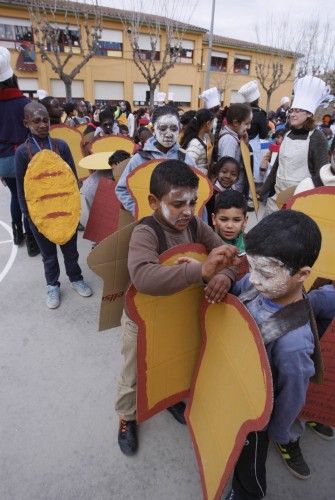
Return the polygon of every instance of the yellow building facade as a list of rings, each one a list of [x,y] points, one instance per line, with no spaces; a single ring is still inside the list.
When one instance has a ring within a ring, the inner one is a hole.
[[[142,105],[146,102],[146,92],[149,87],[132,59],[132,50],[126,30],[114,10],[103,7],[103,26],[99,54],[90,59],[72,83],[72,96],[76,98],[84,98],[92,102],[103,103],[110,101],[128,100],[135,107]],[[8,2],[0,1],[0,44],[10,49],[12,60],[12,65],[19,80],[20,89],[31,97],[35,95],[37,89],[43,89],[55,97],[65,98],[65,88],[63,83],[47,61],[42,61],[41,56],[36,48],[35,67],[31,64],[17,64],[26,56],[24,42],[33,47],[33,37],[30,18],[24,1],[20,0]],[[182,34],[182,58],[167,73],[161,80],[157,91],[164,92],[176,102],[185,108],[197,108],[202,105],[198,96],[204,89],[204,85],[208,46],[205,29],[190,25]],[[210,85],[218,87],[222,94],[224,103],[229,104],[235,93],[245,82],[256,78],[255,63],[259,57],[273,59],[274,55],[254,44],[215,36],[211,62]],[[274,92],[271,105],[276,108],[282,95],[291,95],[293,79],[293,75],[288,81]],[[66,67],[67,74],[81,59],[80,55],[74,54]],[[141,50],[148,48],[148,36],[144,30],[140,37]],[[294,60],[294,54],[282,58],[284,65],[290,66]],[[65,27],[64,17],[61,12],[56,19],[59,28]],[[71,31],[75,39],[78,26],[69,19]],[[165,31],[160,34],[158,48],[165,46]],[[261,95],[260,106],[265,106],[266,94],[260,86]],[[66,53],[66,45],[61,49]],[[225,47],[225,40],[230,42]]]

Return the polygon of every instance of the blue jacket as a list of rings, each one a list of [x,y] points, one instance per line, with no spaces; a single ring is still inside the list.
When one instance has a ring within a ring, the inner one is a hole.
[[[136,153],[130,160],[122,174],[117,184],[115,191],[117,197],[125,209],[129,211],[134,215],[135,203],[128,190],[126,180],[129,173],[145,162],[139,153]],[[156,137],[151,137],[145,144],[143,150],[151,153],[153,159],[157,159],[161,160],[166,159],[178,159],[178,151],[181,147],[177,143],[165,153],[161,152],[155,145],[156,141]],[[196,167],[196,165],[192,157],[186,153],[185,161],[188,165]]]
[[[282,444],[288,443],[292,439],[294,422],[303,408],[310,379],[315,373],[314,364],[311,357],[314,351],[314,339],[310,324],[308,321],[306,324],[289,332],[266,345],[266,349],[272,373],[274,393],[274,406],[267,430],[270,438]],[[245,305],[259,326],[273,314],[283,307],[265,298],[259,293],[256,298]],[[233,286],[232,293],[238,296],[251,287],[248,274]]]
[[[16,178],[19,203],[22,211],[24,215],[29,216],[24,193],[24,177],[29,163],[31,159],[29,153],[28,146],[33,156],[39,151],[33,140],[32,136],[29,136],[26,142],[17,148],[15,155]],[[59,139],[52,139],[52,145],[56,145],[58,149],[54,148],[55,152],[68,164],[77,178],[75,166],[69,147],[65,142]],[[36,137],[35,138],[40,145],[42,149],[50,149],[49,142],[49,136],[45,139],[40,139]]]
[[[0,157],[6,157],[14,155],[16,147],[17,147],[25,141],[28,135],[28,129],[23,124],[24,113],[23,110],[26,105],[31,102],[28,98],[23,95],[16,97],[10,97],[10,91],[14,91],[17,89],[0,89]]]
[[[322,337],[331,322],[335,317],[335,286],[331,284],[325,285],[308,293],[309,300],[310,300],[317,323],[319,336]]]

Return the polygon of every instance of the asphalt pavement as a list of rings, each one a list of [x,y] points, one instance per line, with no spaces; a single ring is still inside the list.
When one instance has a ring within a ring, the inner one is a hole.
[[[117,445],[118,420],[114,410],[114,398],[121,359],[119,327],[104,333],[97,333],[99,305],[102,289],[100,280],[87,268],[86,259],[91,245],[79,235],[80,264],[85,278],[95,291],[91,298],[81,298],[70,288],[60,255],[62,304],[58,310],[48,310],[45,304],[45,287],[41,257],[29,258],[25,247],[14,248],[7,229],[10,225],[9,204],[9,191],[0,185],[0,444],[0,500],[178,500],[202,500],[200,480],[189,432],[186,427],[176,423],[168,412],[163,412],[140,426],[140,447],[137,455],[130,458],[123,456]],[[276,451],[270,446],[268,465],[268,500],[329,500],[335,498],[335,442],[324,441],[307,429],[300,443],[313,476],[307,481],[296,480],[285,467]]]

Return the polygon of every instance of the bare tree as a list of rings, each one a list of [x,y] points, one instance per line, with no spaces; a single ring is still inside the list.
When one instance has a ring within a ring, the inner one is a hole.
[[[66,98],[70,98],[72,94],[72,83],[74,79],[85,65],[95,54],[98,41],[101,37],[102,26],[100,9],[97,0],[93,0],[90,6],[81,4],[77,5],[73,2],[66,0],[50,0],[45,2],[37,0],[29,0],[28,5],[28,10],[32,23],[35,44],[41,54],[42,61],[50,64],[53,70],[65,84]],[[67,70],[67,66],[74,55],[79,56],[79,61],[72,69]],[[61,25],[59,19],[60,15],[62,19]],[[74,25],[75,29],[70,27]]]
[[[257,38],[260,44],[258,53],[256,57],[255,66],[256,75],[267,96],[266,111],[270,111],[270,104],[272,95],[278,88],[289,80],[294,78],[296,62],[301,55],[295,50],[288,50],[290,40],[292,44],[293,31],[289,23],[286,18],[270,15],[266,20],[264,26],[258,25],[255,28]]]
[[[299,60],[297,75],[300,77],[310,74],[314,76],[321,76],[335,69],[335,55],[334,51],[335,37],[335,30],[332,24],[328,21],[322,21],[320,17],[317,16],[313,19],[304,21],[300,27],[301,33],[298,50],[303,52],[303,57]]]
[[[124,2],[126,10],[120,12],[120,18],[123,24],[131,46],[133,60],[136,66],[147,83],[150,91],[150,105],[154,105],[154,94],[156,89],[159,85],[161,80],[167,73],[178,61],[181,55],[183,49],[182,44],[182,37],[184,33],[188,28],[187,22],[189,22],[196,4],[193,1],[193,8],[190,8],[190,1],[186,2],[182,0],[170,0],[170,2],[163,0],[146,0],[145,3],[141,0],[131,0],[128,2]],[[147,35],[148,44],[145,49],[141,43],[141,36]],[[165,33],[165,43],[161,45],[161,35]],[[187,11],[187,20],[181,22],[180,20],[184,18]]]

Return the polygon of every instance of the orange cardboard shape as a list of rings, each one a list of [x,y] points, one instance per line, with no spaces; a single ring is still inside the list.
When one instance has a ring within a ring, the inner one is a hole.
[[[317,223],[322,234],[322,243],[320,252],[318,258],[314,264],[310,275],[305,282],[305,289],[309,290],[317,278],[327,278],[335,281],[335,261],[334,257],[335,241],[335,187],[322,187],[307,191],[296,195],[287,202],[287,209],[297,210],[304,213],[309,216]]]
[[[200,326],[198,316],[198,310],[204,294],[203,286],[200,282],[174,294],[166,296],[152,296],[138,292],[132,285],[126,293],[126,307],[129,315],[139,328],[137,350],[137,420],[141,422],[183,399],[188,394],[195,364],[198,357],[200,345]],[[190,256],[202,262],[208,256],[205,247],[199,244],[187,244],[174,247],[160,255],[160,262],[164,265],[175,265],[176,260],[181,256]]]
[[[80,160],[83,158],[82,143],[82,135],[78,129],[73,127],[62,124],[58,125],[53,125],[50,129],[50,136],[56,139],[60,139],[67,143],[69,147],[75,164],[78,177],[80,179],[86,178],[88,174],[87,170],[81,168],[79,165]]]
[[[128,175],[126,180],[128,189],[135,202],[135,219],[139,220],[147,216],[152,215],[152,210],[149,204],[148,199],[151,175],[154,169],[162,160],[150,160],[152,161],[145,162],[135,169]],[[198,198],[196,206],[195,215],[201,217],[202,212],[205,205],[212,195],[213,189],[211,184],[208,179],[203,173],[196,169],[194,170],[199,179]]]
[[[91,143],[89,147],[90,153],[107,152],[112,151],[123,150],[129,153],[129,154],[133,154],[135,146],[134,142],[131,138],[120,135],[105,135],[107,136],[100,137],[96,139]]]
[[[256,213],[258,212],[259,208],[259,204],[257,196],[256,189],[251,166],[250,154],[249,149],[245,142],[242,140],[240,140],[240,145],[241,153],[249,185],[251,195],[254,206]]]
[[[306,403],[300,415],[301,419],[309,421],[316,421],[335,428],[335,318],[322,337],[320,343],[321,350],[324,366],[324,380],[323,384],[310,384],[307,392]]]
[[[194,374],[192,385],[185,415],[191,434],[201,476],[204,499],[219,500],[232,472],[249,432],[263,429],[269,421],[272,410],[272,378],[267,356],[259,329],[248,311],[236,297],[228,295],[222,304],[209,304],[203,301],[200,312],[202,338],[201,351]]]
[[[24,179],[24,187],[25,197],[30,217],[40,233],[44,235],[48,240],[56,244],[62,245],[68,242],[76,232],[79,221],[81,205],[77,180],[69,165],[56,153],[48,149],[44,149],[35,154],[29,163]]]

